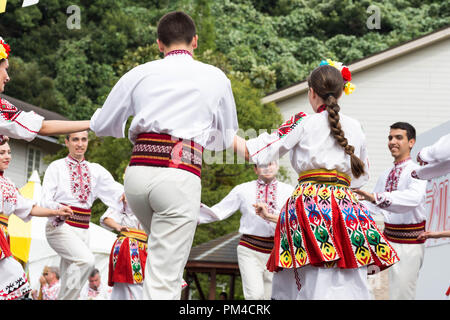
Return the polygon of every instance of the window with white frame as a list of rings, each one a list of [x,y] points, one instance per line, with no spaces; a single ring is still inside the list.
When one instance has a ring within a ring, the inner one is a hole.
[[[29,147],[28,150],[27,170],[27,177],[29,178],[34,170],[37,170],[39,174],[40,172],[40,167],[41,157],[42,155],[40,150],[36,148],[32,147]]]

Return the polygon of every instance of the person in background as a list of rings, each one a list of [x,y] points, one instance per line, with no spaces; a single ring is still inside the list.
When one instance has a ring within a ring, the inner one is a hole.
[[[59,293],[60,288],[60,284],[59,277],[60,279],[59,271],[59,267],[53,267],[45,266],[42,274],[39,280],[40,282],[40,288],[38,293],[35,289],[32,293],[33,300],[56,300]]]
[[[384,235],[389,240],[401,260],[389,270],[389,298],[395,300],[410,300],[415,299],[416,285],[424,257],[425,250],[424,239],[417,237],[425,231],[426,217],[426,189],[427,181],[415,179],[411,176],[412,171],[418,169],[419,165],[412,161],[410,154],[416,140],[416,130],[411,124],[404,122],[396,122],[390,126],[387,145],[394,160],[394,166],[386,170],[379,178],[372,193],[361,190],[354,190],[366,204],[370,211],[375,214],[382,214],[384,218]]]
[[[80,293],[79,300],[109,300],[111,293],[112,289],[102,283],[100,273],[98,269],[94,268],[94,270],[90,273],[88,278],[88,282],[83,288]]]

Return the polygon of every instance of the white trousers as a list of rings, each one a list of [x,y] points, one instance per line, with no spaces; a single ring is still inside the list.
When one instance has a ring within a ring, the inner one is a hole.
[[[394,300],[411,300],[415,299],[416,293],[416,286],[419,274],[423,261],[425,249],[425,244],[402,244],[390,242],[392,246],[397,253],[400,259],[401,260],[388,269],[389,273],[389,299]]]
[[[272,289],[272,298],[276,300],[369,300],[373,299],[368,286],[367,277],[367,268],[363,267],[355,269],[323,268],[314,267],[310,265],[297,269],[301,285],[300,291],[298,290],[293,269],[285,269],[274,273]]]
[[[58,300],[78,300],[81,290],[88,280],[89,274],[93,271],[95,264],[95,258],[89,247],[89,229],[83,229],[70,226],[65,223],[56,228],[49,221],[46,225],[46,234],[49,245],[56,251],[61,258],[60,265],[60,278],[61,288],[58,296]]]
[[[143,286],[142,284],[137,284],[121,283],[115,282],[112,291],[110,299],[113,300],[142,300]]]
[[[237,249],[238,262],[241,276],[244,295],[246,300],[270,300],[272,288],[272,280],[273,274],[267,270],[266,265],[270,254],[258,252],[238,244]]]
[[[145,231],[149,234],[148,249],[143,290],[143,300],[176,300],[181,298],[182,276],[191,248],[197,223],[200,208],[201,186],[201,181],[199,177],[187,171],[175,168],[138,166],[130,166],[126,171],[124,184],[126,196],[130,207],[141,223]]]

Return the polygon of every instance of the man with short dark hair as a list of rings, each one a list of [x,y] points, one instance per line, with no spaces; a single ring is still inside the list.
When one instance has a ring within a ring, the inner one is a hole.
[[[111,289],[102,283],[99,270],[96,268],[91,271],[88,278],[88,282],[83,288],[80,294],[79,300],[110,300]]]
[[[419,271],[423,263],[424,251],[424,239],[416,239],[425,230],[426,216],[425,206],[426,190],[426,181],[411,178],[411,172],[419,167],[411,158],[410,153],[415,143],[416,135],[415,128],[407,122],[398,122],[391,125],[388,140],[388,147],[394,160],[394,167],[387,170],[380,176],[372,194],[361,190],[354,190],[365,200],[371,201],[367,204],[373,213],[383,213],[385,223],[384,234],[398,254],[400,261],[389,269],[389,293],[390,299],[414,299]]]
[[[45,173],[42,186],[42,204],[54,210],[63,204],[71,207],[74,215],[66,220],[60,219],[49,219],[46,228],[46,234],[49,245],[56,251],[61,258],[60,264],[61,284],[58,300],[71,300],[78,299],[82,286],[87,279],[89,273],[94,267],[94,256],[89,247],[89,227],[92,203],[98,198],[106,205],[119,211],[123,210],[123,186],[115,180],[107,170],[99,164],[86,161],[84,157],[88,147],[88,131],[83,131],[68,135],[65,140],[69,153],[67,157],[53,161],[48,167]]]
[[[164,53],[165,58],[140,65],[126,73],[117,83],[108,96],[102,108],[97,110],[91,119],[91,129],[99,136],[124,137],[124,128],[129,117],[133,116],[128,137],[134,145],[130,163],[125,175],[125,190],[128,203],[149,236],[148,251],[142,299],[180,299],[183,273],[192,244],[200,208],[202,155],[204,148],[215,151],[221,151],[231,146],[238,127],[236,109],[230,81],[220,69],[193,59],[193,53],[197,46],[198,38],[193,20],[184,12],[170,12],[160,19],[157,29],[159,50]]]

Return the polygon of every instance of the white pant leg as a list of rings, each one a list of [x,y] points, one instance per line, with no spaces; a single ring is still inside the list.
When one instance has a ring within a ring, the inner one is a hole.
[[[355,269],[321,268],[309,266],[296,269],[300,278],[301,288],[299,292],[295,280],[294,269],[284,269],[283,271],[275,273],[273,280],[273,285],[272,298],[276,300],[314,300],[319,299],[330,300],[344,300],[348,299],[355,300],[370,300],[373,298],[368,287],[367,276],[367,268],[363,267]]]
[[[266,268],[266,264],[270,254],[261,253],[238,244],[237,249],[238,262],[242,281],[244,296],[246,300],[267,300],[271,298],[272,284],[272,274]]]
[[[415,299],[416,293],[416,286],[419,274],[423,261],[425,249],[425,244],[400,244],[391,242],[391,244],[401,260],[389,268],[389,298],[392,300],[410,300]]]
[[[113,300],[142,300],[143,286],[142,284],[138,284],[120,283],[116,282],[113,287],[110,299]]]
[[[58,300],[78,300],[80,293],[95,265],[95,258],[88,245],[89,241],[89,229],[83,229],[70,226],[66,224],[56,227],[52,226],[50,222],[46,226],[46,234],[49,245],[56,251],[61,258],[60,268],[61,274],[60,283],[61,281],[61,288],[58,296]]]
[[[199,177],[187,171],[174,168],[166,168],[137,166],[127,167],[125,178],[125,191],[130,207],[146,229],[150,228],[148,244],[148,253],[145,272],[143,299],[177,300],[181,298],[181,289],[183,272],[190,252],[199,214],[201,190],[201,182]]]

